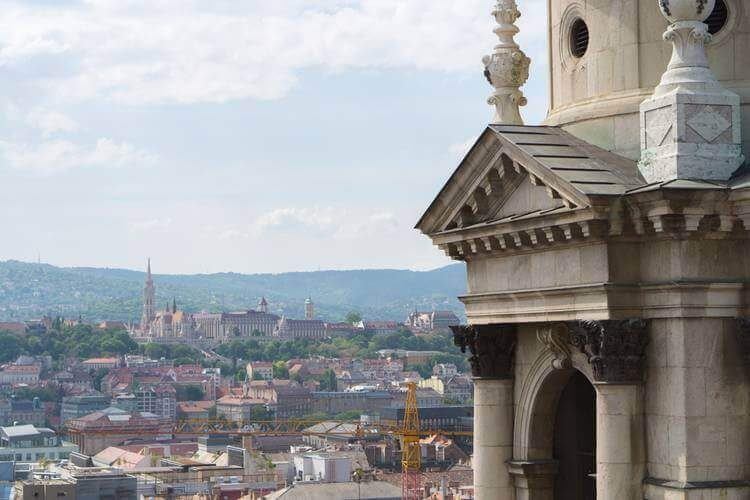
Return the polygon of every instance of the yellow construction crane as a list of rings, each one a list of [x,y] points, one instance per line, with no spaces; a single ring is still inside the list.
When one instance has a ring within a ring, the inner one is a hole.
[[[402,500],[421,500],[422,496],[421,479],[421,458],[420,435],[420,424],[417,399],[417,384],[412,382],[408,384],[403,427],[401,431],[402,463]]]

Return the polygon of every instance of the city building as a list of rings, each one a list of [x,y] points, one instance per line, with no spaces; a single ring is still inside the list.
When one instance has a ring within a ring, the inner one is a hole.
[[[0,399],[0,425],[12,425],[16,423],[40,426],[45,424],[46,418],[43,405],[39,398],[35,398],[32,400],[20,400],[14,397],[7,399]]]
[[[76,419],[71,419],[66,423],[70,441],[78,446],[81,453],[91,456],[110,446],[117,446],[131,440],[167,440],[171,438],[173,422],[169,420],[150,413],[129,413],[118,408],[111,407]]]
[[[81,365],[85,368],[90,370],[111,369],[117,368],[119,366],[119,362],[118,358],[110,357],[106,358],[93,358],[87,359],[81,362]]]
[[[360,321],[356,326],[362,331],[378,335],[387,335],[400,332],[403,328],[403,325],[395,321]]]
[[[353,467],[352,460],[348,457],[325,453],[295,455],[293,458],[295,481],[300,482],[315,481],[329,483],[343,483],[350,482],[352,478]]]
[[[109,407],[112,401],[110,397],[97,392],[92,392],[86,394],[64,397],[61,406],[61,425],[64,425],[66,421],[86,415]]]
[[[243,423],[248,423],[257,419],[258,412],[266,412],[266,401],[262,399],[242,396],[227,395],[216,400],[216,416],[232,422]]]
[[[473,383],[470,377],[458,375],[443,377],[433,375],[431,378],[422,380],[418,383],[420,388],[431,389],[443,397],[443,404],[465,404],[473,399]]]
[[[248,363],[246,369],[248,380],[273,380],[273,362],[257,361],[253,361]]]
[[[17,425],[13,426],[0,427],[0,462],[36,463],[42,460],[54,461],[68,458],[71,453],[78,451],[78,447],[74,444],[63,441],[51,429],[39,427],[32,425]]]
[[[415,310],[409,314],[405,324],[410,330],[417,332],[449,332],[451,326],[456,326],[460,324],[459,318],[451,311],[440,311],[422,312]]]
[[[193,315],[196,325],[196,336],[203,339],[221,342],[226,342],[236,338],[271,338],[281,317],[268,313],[268,303],[260,305],[262,310],[258,311],[250,310],[242,312],[222,313],[198,313]]]
[[[379,500],[399,500],[403,497],[401,488],[385,481],[373,481],[371,482],[363,482],[359,484],[354,482],[342,483],[317,483],[313,482],[297,483],[262,497],[265,500],[321,500],[344,499]]]
[[[9,364],[11,365],[6,365],[0,369],[0,386],[14,386],[23,385],[34,386],[38,385],[41,371],[41,366],[37,364],[28,365]]]
[[[423,431],[471,431],[471,418],[475,412],[473,406],[441,406],[439,407],[419,407],[418,410],[420,421],[420,426]],[[402,407],[398,408],[390,408],[382,410],[380,414],[380,423],[390,427],[403,428],[405,409]]]
[[[519,11],[515,1],[498,1],[494,11],[500,43],[484,61],[496,114],[416,226],[449,256],[466,264],[468,292],[461,297],[469,324],[455,329],[455,341],[469,354],[475,381],[474,487],[477,500],[525,498],[678,499],[750,496],[747,473],[750,462],[750,378],[750,323],[748,311],[750,185],[745,162],[749,141],[747,50],[736,50],[747,39],[750,11],[743,0],[596,1],[549,0],[548,13],[550,108],[543,126],[524,126],[518,110],[526,101],[519,89],[528,76],[529,60],[513,40]]]
[[[165,419],[175,420],[177,404],[175,388],[169,384],[161,383],[159,384],[139,386],[134,392],[136,403],[137,411],[143,413],[148,413],[153,414]]]
[[[51,472],[26,480],[15,482],[15,490],[16,498],[24,500],[70,498],[77,500],[99,500],[103,499],[120,500],[136,500],[138,496],[138,486],[136,477],[125,474],[120,468],[98,467],[79,467],[70,465],[54,467]]]
[[[282,317],[276,325],[273,334],[275,338],[286,340],[301,339],[321,339],[326,337],[326,325],[323,321],[311,319],[298,320]]]

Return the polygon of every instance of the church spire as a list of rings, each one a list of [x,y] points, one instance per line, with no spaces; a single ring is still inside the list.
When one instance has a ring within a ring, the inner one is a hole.
[[[140,328],[143,334],[147,334],[150,330],[151,323],[155,317],[155,290],[151,270],[151,263],[150,258],[147,261],[147,268],[143,294],[143,309]]]
[[[526,105],[527,101],[520,89],[528,79],[529,73],[530,60],[519,47],[513,38],[519,31],[515,23],[521,14],[517,7],[515,0],[498,0],[492,14],[498,24],[494,31],[500,40],[492,55],[488,55],[483,58],[485,76],[495,90],[488,100],[488,104],[495,106],[494,124],[523,125],[519,107]]]

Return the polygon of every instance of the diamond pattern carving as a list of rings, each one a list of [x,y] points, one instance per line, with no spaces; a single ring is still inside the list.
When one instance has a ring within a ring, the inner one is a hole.
[[[647,147],[657,147],[663,145],[667,137],[673,128],[673,122],[670,107],[666,107],[647,112],[646,121]]]
[[[711,106],[707,106],[698,113],[687,120],[687,125],[708,142],[712,142],[729,129],[733,125],[729,121],[711,107]]]

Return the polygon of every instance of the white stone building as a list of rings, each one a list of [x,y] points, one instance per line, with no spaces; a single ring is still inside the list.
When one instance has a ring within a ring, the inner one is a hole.
[[[750,11],[745,0],[548,0],[551,109],[542,126],[524,126],[517,109],[527,101],[519,89],[528,76],[530,62],[514,41],[519,13],[515,0],[498,0],[494,13],[500,43],[484,61],[496,115],[416,226],[452,258],[467,263],[468,292],[462,297],[469,325],[453,329],[457,343],[470,352],[475,385],[474,489],[477,500],[551,499],[558,500],[685,500],[717,498],[750,499],[750,321],[748,316],[750,180],[744,167],[742,127],[750,127]]]

